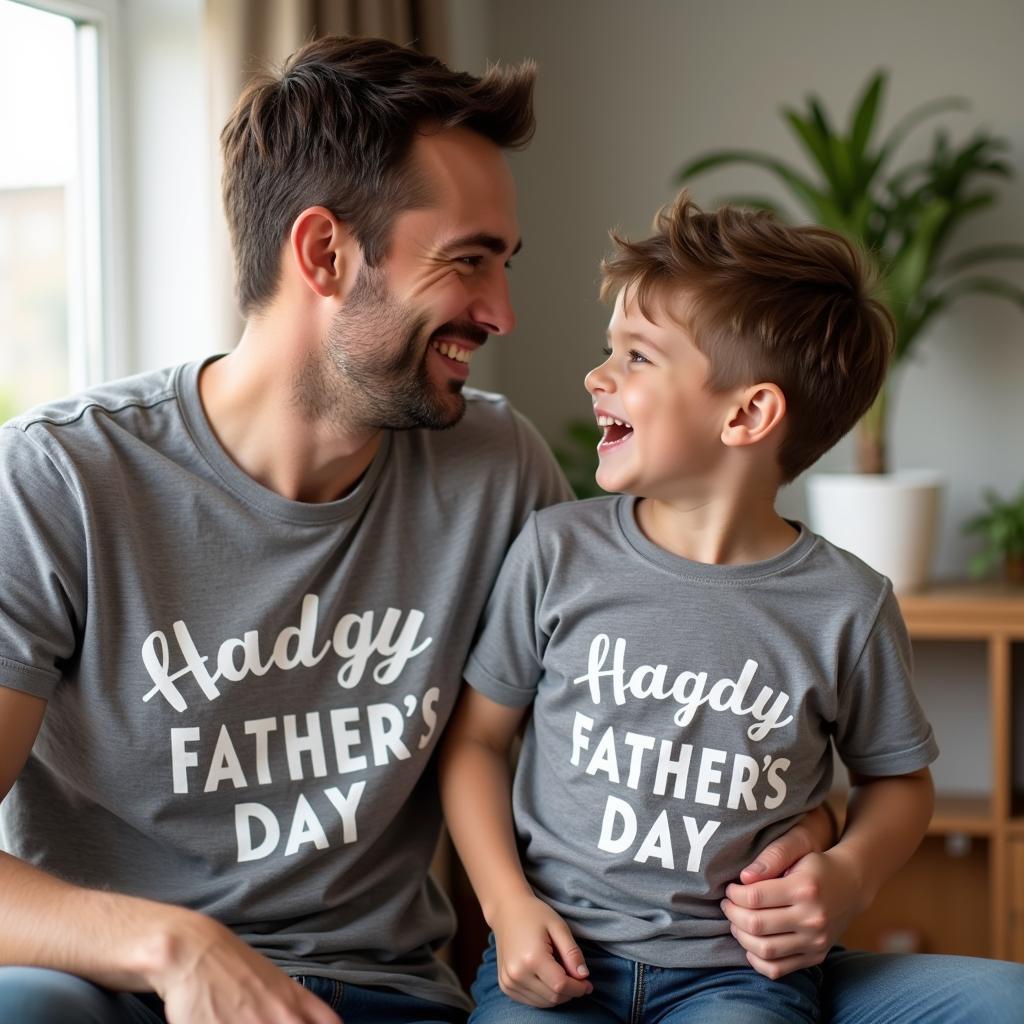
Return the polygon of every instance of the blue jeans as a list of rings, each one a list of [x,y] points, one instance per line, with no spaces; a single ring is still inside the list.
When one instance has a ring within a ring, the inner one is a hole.
[[[0,967],[0,1024],[166,1024],[162,1003],[154,994],[114,993],[70,974],[36,968]],[[464,1024],[467,1014],[457,1008],[425,1001],[388,989],[374,989],[343,984],[323,977],[307,976],[297,980],[341,1015],[345,1024]]]
[[[748,967],[705,969],[666,969],[626,960],[591,943],[581,942],[594,990],[591,994],[550,1009],[536,1009],[514,1001],[501,991],[497,979],[496,951],[492,937],[471,992],[478,1006],[470,1018],[470,1024],[588,1024],[679,1024],[706,1021],[715,1024],[816,1024],[819,1018],[820,967],[794,972],[778,982],[769,981]]]
[[[978,958],[938,955],[887,955],[848,951],[836,946],[821,967],[821,1020],[830,1024],[1024,1024],[1024,965]],[[493,942],[488,948],[472,991],[479,1004],[470,1021],[500,1024],[591,1024],[607,1022],[675,1024],[682,1021],[720,1024],[800,1021],[807,1018],[779,1009],[800,1003],[799,994],[813,977],[776,993],[773,987],[780,984],[761,979],[765,1000],[750,1004],[750,978],[739,981],[731,993],[727,986],[702,983],[699,971],[659,971],[597,951],[582,942],[595,991],[592,996],[548,1010],[533,1009],[508,999],[497,986]],[[663,975],[690,975],[691,987],[673,986]],[[639,995],[644,1014],[630,1016]],[[600,973],[611,967],[611,981],[603,981]],[[727,980],[729,971],[707,972]],[[672,988],[682,1001],[670,1005]],[[653,980],[657,989],[651,1002]]]

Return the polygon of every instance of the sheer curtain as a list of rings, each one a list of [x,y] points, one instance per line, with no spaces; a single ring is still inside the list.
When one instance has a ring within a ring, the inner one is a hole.
[[[447,60],[449,32],[448,5],[444,0],[206,0],[204,26],[207,57],[212,173],[215,180],[212,229],[214,288],[214,334],[221,350],[235,345],[243,327],[234,300],[233,269],[228,232],[221,203],[219,134],[250,75],[267,66],[281,65],[291,53],[309,40],[328,34],[381,36]]]

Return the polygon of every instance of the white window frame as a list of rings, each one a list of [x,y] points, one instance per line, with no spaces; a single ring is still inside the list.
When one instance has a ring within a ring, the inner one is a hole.
[[[76,35],[78,116],[77,160],[80,173],[76,195],[70,196],[69,239],[69,382],[73,391],[128,373],[132,358],[127,346],[128,302],[126,249],[127,227],[125,135],[124,0],[16,0],[26,6],[73,19],[79,27]]]

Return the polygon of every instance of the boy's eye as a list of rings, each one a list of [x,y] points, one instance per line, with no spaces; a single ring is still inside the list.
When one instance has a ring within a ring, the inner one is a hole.
[[[610,357],[612,355],[612,351],[611,347],[607,346],[602,346],[601,351],[606,357]]]
[[[628,352],[629,361],[639,363],[648,363],[649,361],[645,356],[634,349],[633,349]]]

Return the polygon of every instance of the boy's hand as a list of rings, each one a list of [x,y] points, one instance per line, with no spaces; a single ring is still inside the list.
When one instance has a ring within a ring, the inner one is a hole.
[[[795,970],[820,963],[854,916],[864,909],[861,881],[853,863],[834,849],[822,854],[809,852],[780,877],[746,884],[730,884],[721,905],[735,938],[746,951],[748,961],[757,972],[771,979],[777,979]]]
[[[502,906],[494,916],[493,925],[497,951],[498,980],[502,991],[511,998],[534,1007],[549,1008],[591,993],[594,987],[587,979],[589,973],[582,953],[566,923],[548,906],[535,896],[516,899]]]

